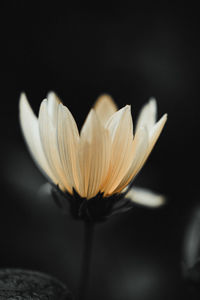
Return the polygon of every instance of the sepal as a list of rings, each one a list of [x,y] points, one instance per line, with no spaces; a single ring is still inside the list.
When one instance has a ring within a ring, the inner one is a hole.
[[[73,218],[82,220],[86,221],[99,222],[105,221],[107,219],[111,216],[129,211],[131,209],[134,207],[130,200],[125,198],[125,193],[121,193],[109,196],[110,197],[104,197],[103,194],[99,192],[94,198],[88,199],[81,197],[73,188],[73,196],[67,192],[63,193],[58,186],[52,185],[51,194],[56,203],[66,214],[70,214]]]

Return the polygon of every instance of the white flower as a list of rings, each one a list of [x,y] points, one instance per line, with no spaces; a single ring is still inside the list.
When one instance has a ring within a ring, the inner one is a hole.
[[[20,101],[20,121],[23,134],[31,154],[36,163],[48,180],[58,187],[63,193],[72,196],[77,195],[81,198],[89,200],[101,194],[101,198],[110,199],[114,196],[124,195],[130,184],[143,166],[154,146],[162,130],[167,119],[166,113],[157,123],[156,118],[157,107],[155,99],[152,99],[142,108],[134,132],[133,127],[130,104],[117,111],[116,105],[109,95],[103,95],[98,98],[94,106],[90,111],[80,132],[72,115],[66,106],[65,107],[54,93],[50,92],[47,97],[41,102],[38,119],[33,112],[24,93],[21,94]],[[126,197],[128,197],[133,201],[147,205],[153,206],[161,204],[164,199],[150,194],[148,201],[147,191],[142,193],[136,189],[128,192]]]

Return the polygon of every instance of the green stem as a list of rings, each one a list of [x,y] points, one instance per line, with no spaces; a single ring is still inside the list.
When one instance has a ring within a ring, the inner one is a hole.
[[[88,288],[89,286],[90,271],[91,259],[92,249],[93,239],[94,223],[85,221],[84,224],[84,238],[83,253],[82,260],[81,275],[80,279],[79,296],[78,300],[86,300]]]

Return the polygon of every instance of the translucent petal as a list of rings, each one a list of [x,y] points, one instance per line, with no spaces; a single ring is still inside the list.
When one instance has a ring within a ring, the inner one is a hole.
[[[31,154],[38,167],[41,169],[44,174],[56,184],[58,183],[57,179],[52,171],[44,154],[44,153],[41,142],[38,123],[38,119],[37,118],[33,112],[24,93],[22,93],[20,97],[19,107],[20,111],[20,122],[23,134],[28,147]]]
[[[72,187],[68,181],[64,173],[60,158],[58,147],[57,132],[56,127],[58,115],[58,107],[55,107],[53,113],[53,118],[52,120],[52,115],[49,115],[48,106],[48,102],[45,98],[45,100],[43,100],[40,107],[39,116],[39,128],[42,146],[47,160],[51,170],[54,175],[57,179],[59,186],[62,190],[67,189],[71,194],[72,192]],[[55,101],[55,106],[56,106],[60,105],[56,102]],[[55,118],[55,122],[51,121]]]
[[[78,128],[74,119],[68,108],[61,104],[59,104],[58,115],[58,121],[57,134],[59,151],[62,167],[64,171],[65,177],[71,188],[75,188],[77,192],[81,193],[82,189],[82,179],[80,171],[79,163],[78,158],[79,136]]]

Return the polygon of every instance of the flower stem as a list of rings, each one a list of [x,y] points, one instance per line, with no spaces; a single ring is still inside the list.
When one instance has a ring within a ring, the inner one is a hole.
[[[89,285],[90,269],[91,259],[92,249],[93,239],[94,223],[92,222],[85,221],[84,224],[84,240],[83,251],[82,260],[81,275],[80,279],[79,296],[78,300],[86,300],[88,287]]]

